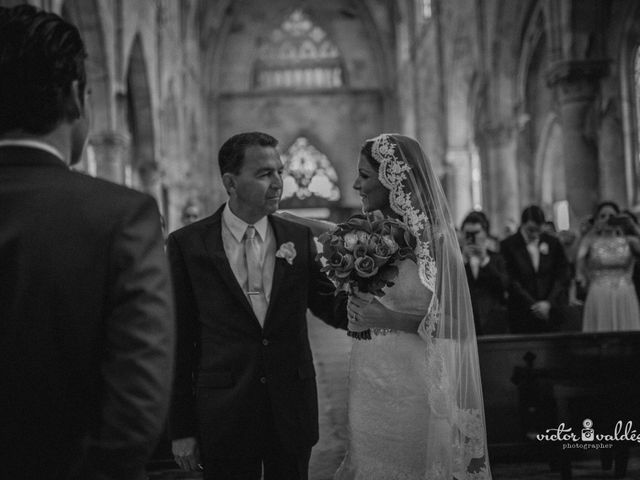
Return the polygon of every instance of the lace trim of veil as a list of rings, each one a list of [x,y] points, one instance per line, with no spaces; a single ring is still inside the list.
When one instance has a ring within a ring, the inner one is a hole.
[[[428,309],[430,322],[429,329],[435,329],[437,320],[437,305],[436,288],[437,266],[433,255],[430,240],[419,240],[427,237],[432,239],[434,235],[424,235],[431,226],[428,216],[412,205],[411,192],[406,192],[404,186],[407,180],[407,173],[412,169],[404,159],[399,158],[396,152],[396,146],[391,140],[391,135],[383,134],[373,139],[372,155],[379,164],[379,180],[389,191],[389,199],[392,210],[402,217],[403,221],[418,240],[418,246],[415,253],[418,259],[418,270],[420,279],[424,286],[432,292],[432,299]]]
[[[489,466],[476,340],[465,273],[460,258],[460,253],[443,192],[421,149],[417,146],[421,159],[414,159],[427,165],[409,165],[407,153],[402,150],[400,136],[393,134],[383,134],[366,142],[372,142],[372,156],[379,164],[379,180],[389,191],[390,208],[401,217],[418,241],[416,251],[420,282],[432,293],[425,317],[421,323],[418,332],[426,343],[426,373],[429,383],[428,400],[432,412],[441,418],[447,418],[452,428],[450,448],[452,465],[433,458],[426,477],[432,480],[491,480]],[[428,217],[427,209],[431,209],[432,219]]]

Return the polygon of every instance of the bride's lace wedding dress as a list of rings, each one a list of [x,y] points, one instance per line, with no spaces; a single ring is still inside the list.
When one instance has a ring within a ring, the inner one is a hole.
[[[431,385],[426,366],[425,341],[418,335],[398,331],[374,333],[370,341],[354,340],[350,359],[349,378],[349,441],[347,455],[335,476],[335,480],[422,480],[439,477],[427,477],[427,472],[451,466],[452,447],[451,428],[446,414],[437,413],[430,405],[428,397]],[[400,273],[394,286],[385,290],[387,294],[378,300],[388,309],[405,313],[424,315],[430,293],[419,280],[417,266],[413,261],[405,260],[399,264]],[[444,478],[452,479],[451,472]]]

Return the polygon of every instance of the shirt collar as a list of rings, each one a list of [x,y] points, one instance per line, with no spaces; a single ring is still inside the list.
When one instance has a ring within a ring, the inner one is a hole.
[[[233,236],[238,242],[242,242],[248,225],[248,223],[241,219],[232,212],[227,201],[227,203],[223,211],[223,220]],[[266,215],[253,224],[258,234],[263,241],[265,240],[268,226],[268,220]]]
[[[0,147],[23,147],[32,148],[36,149],[43,150],[57,157],[62,161],[66,163],[64,158],[60,151],[51,145],[42,141],[30,139],[6,139],[4,140],[0,140]]]
[[[535,240],[529,241],[526,236],[522,230],[523,229],[519,229],[519,232],[522,237],[524,241],[525,245],[529,245],[536,246],[539,244],[540,240],[540,238],[539,238]]]

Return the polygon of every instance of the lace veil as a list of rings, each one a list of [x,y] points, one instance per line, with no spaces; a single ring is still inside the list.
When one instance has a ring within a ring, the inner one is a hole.
[[[490,479],[483,403],[476,338],[468,284],[455,229],[442,187],[430,163],[418,142],[408,137],[395,134],[383,134],[366,142],[372,142],[372,155],[379,164],[379,180],[388,189],[391,208],[399,215],[418,239],[417,254],[420,280],[433,295],[425,300],[427,313],[417,331],[426,344],[426,371],[430,386],[427,395],[432,412],[439,418],[447,419],[451,435],[447,458],[451,465],[433,465],[433,469],[442,471],[429,471],[427,478],[438,479],[447,475],[456,479]]]

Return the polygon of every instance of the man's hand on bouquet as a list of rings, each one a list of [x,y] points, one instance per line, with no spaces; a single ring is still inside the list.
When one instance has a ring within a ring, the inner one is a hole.
[[[177,464],[185,471],[203,471],[200,456],[198,443],[195,437],[188,437],[182,439],[172,440],[172,453]]]

